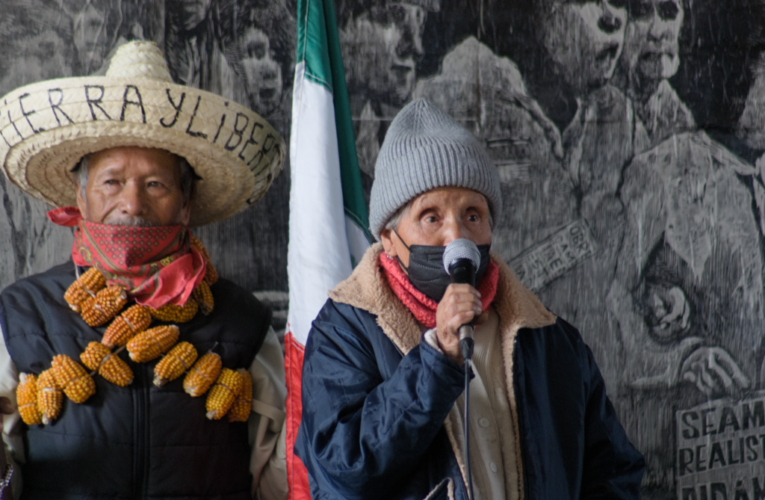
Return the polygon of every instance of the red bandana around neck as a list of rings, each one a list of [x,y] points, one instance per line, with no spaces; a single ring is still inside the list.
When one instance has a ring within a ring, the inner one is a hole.
[[[388,257],[383,251],[378,259],[391,290],[412,313],[417,321],[429,329],[436,327],[436,312],[438,303],[415,288],[409,280],[407,275],[396,260]],[[487,310],[495,297],[499,274],[498,266],[492,261],[488,266],[477,288],[480,293],[483,311]]]
[[[96,267],[102,272],[109,286],[122,286],[137,303],[156,309],[166,304],[184,305],[205,274],[206,263],[199,251],[190,245],[190,231],[186,226],[178,225],[155,227],[137,227],[100,224],[85,221],[77,207],[62,207],[48,212],[48,216],[55,224],[75,228],[72,258],[76,265]]]

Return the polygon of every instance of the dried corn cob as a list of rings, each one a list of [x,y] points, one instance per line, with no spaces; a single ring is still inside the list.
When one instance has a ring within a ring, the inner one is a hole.
[[[200,252],[204,259],[206,263],[206,268],[205,273],[204,280],[210,285],[214,284],[218,279],[218,275],[217,271],[213,265],[212,265],[210,257],[208,252],[204,246],[199,239],[192,235],[190,241],[192,246]]]
[[[95,384],[92,378],[81,365],[66,355],[56,355],[52,361],[52,369],[58,386],[62,388],[67,397],[75,403],[82,403],[95,393]]]
[[[198,310],[198,304],[194,299],[190,297],[184,306],[179,306],[172,304],[167,304],[157,309],[150,309],[150,312],[153,317],[161,321],[180,323],[188,322],[190,320],[195,316]]]
[[[137,335],[127,343],[127,348],[133,361],[140,363],[150,361],[157,358],[170,350],[173,345],[178,341],[179,335],[179,328],[175,325],[164,325],[149,329]]]
[[[112,353],[110,349],[101,343],[93,341],[89,343],[85,351],[81,353],[80,358],[84,365],[93,371],[97,371],[104,379],[121,387],[129,385],[133,380],[133,373],[129,366],[120,358],[116,355]]]
[[[127,296],[125,290],[118,286],[110,286],[98,292],[95,297],[88,299],[82,306],[81,316],[87,324],[94,327],[103,325],[117,314],[127,302]]]
[[[209,391],[206,402],[207,418],[211,420],[217,420],[222,418],[229,410],[235,401],[241,391],[243,384],[243,376],[236,371],[227,368],[223,368],[213,387]]]
[[[102,339],[102,344],[110,348],[124,345],[137,334],[148,328],[152,320],[149,308],[138,304],[136,304],[130,307],[114,320],[106,330]]]
[[[42,424],[42,414],[37,405],[37,393],[38,391],[37,378],[34,374],[20,373],[20,383],[17,388],[16,393],[18,409],[22,419],[27,425],[37,425]]]
[[[194,397],[198,397],[205,393],[216,380],[221,372],[222,364],[220,356],[215,353],[207,353],[198,360],[186,376],[183,384],[185,392]]]
[[[242,368],[236,371],[242,376],[242,387],[227,415],[230,422],[243,422],[247,421],[251,412],[252,400],[252,379],[248,371]]]
[[[179,343],[171,349],[168,353],[155,367],[154,371],[155,373],[154,384],[159,387],[179,377],[191,368],[198,356],[196,349],[189,343],[184,341]]]
[[[43,415],[43,422],[46,426],[58,417],[63,405],[63,394],[57,382],[52,369],[49,369],[42,372],[38,378],[38,407]]]
[[[208,283],[203,280],[195,288],[192,294],[192,298],[199,304],[199,308],[204,315],[208,315],[213,311],[214,305],[214,300],[212,292]]]
[[[84,302],[94,296],[102,289],[106,287],[106,280],[99,270],[92,266],[89,270],[84,273],[76,280],[70,286],[65,293],[64,298],[72,310],[79,313]]]
[[[219,276],[217,271],[213,264],[208,260],[206,262],[206,268],[205,272],[204,281],[208,283],[209,285],[213,285],[217,281]]]

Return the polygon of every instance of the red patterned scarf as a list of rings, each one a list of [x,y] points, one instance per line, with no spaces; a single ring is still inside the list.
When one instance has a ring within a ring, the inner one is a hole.
[[[137,303],[155,308],[168,304],[182,305],[186,303],[196,285],[203,279],[206,265],[203,256],[190,245],[190,230],[182,225],[154,227],[136,227],[99,224],[85,221],[76,207],[64,207],[49,211],[48,216],[55,224],[75,228],[72,258],[76,265],[96,267],[103,273],[109,286],[122,286]]]
[[[409,280],[406,274],[396,259],[388,258],[384,252],[379,255],[378,259],[391,290],[412,313],[417,321],[429,329],[436,327],[436,312],[438,303],[415,288]],[[483,310],[487,310],[495,297],[499,274],[498,266],[494,262],[490,262],[477,288],[480,293]]]

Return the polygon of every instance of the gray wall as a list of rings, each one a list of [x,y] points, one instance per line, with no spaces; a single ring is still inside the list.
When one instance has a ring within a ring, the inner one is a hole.
[[[643,489],[645,498],[720,499],[761,498],[765,487],[765,386],[763,332],[763,184],[765,57],[762,53],[765,9],[759,0],[644,0],[560,3],[556,0],[471,0],[391,2],[384,0],[336,0],[359,157],[367,194],[374,178],[374,161],[392,116],[415,95],[431,98],[483,140],[498,167],[506,209],[495,232],[493,247],[551,310],[578,327],[595,354],[621,421],[649,463]],[[110,53],[124,41],[137,38],[155,40],[165,52],[175,81],[221,93],[265,115],[289,141],[296,0],[105,1],[99,0],[0,0],[4,12],[0,24],[0,94],[42,78],[103,73]],[[286,316],[289,165],[260,204],[229,220],[194,230],[207,246],[221,274],[256,292],[276,309],[275,327],[283,329]],[[68,259],[71,233],[46,221],[45,208],[0,177],[3,216],[0,221],[0,287]]]

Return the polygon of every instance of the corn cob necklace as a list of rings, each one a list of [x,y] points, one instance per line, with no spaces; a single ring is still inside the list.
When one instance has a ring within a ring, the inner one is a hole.
[[[223,368],[220,356],[211,351],[198,358],[195,347],[187,342],[179,342],[179,328],[174,324],[148,328],[153,320],[181,323],[189,321],[200,311],[207,316],[214,309],[214,300],[210,287],[218,278],[217,272],[211,263],[208,252],[197,238],[191,236],[191,245],[205,258],[205,274],[183,306],[168,303],[157,308],[134,304],[117,316],[129,300],[124,287],[117,285],[107,286],[107,280],[97,268],[92,267],[80,276],[67,290],[64,297],[72,310],[79,313],[87,324],[93,327],[101,326],[114,319],[105,332],[101,342],[90,342],[79,358],[91,372],[65,354],[54,356],[50,368],[38,375],[22,373],[17,391],[17,402],[22,419],[29,425],[49,424],[59,416],[63,405],[63,393],[74,403],[83,403],[97,390],[92,375],[97,373],[108,381],[122,387],[129,385],[133,379],[132,369],[116,354],[127,347],[131,360],[138,363],[147,362],[165,355],[155,367],[154,385],[160,387],[186,373],[183,385],[186,392],[193,397],[201,396],[210,389],[206,402],[207,418],[216,420],[228,415],[229,421],[246,421],[250,413],[252,393],[251,377],[245,369],[234,370]]]

